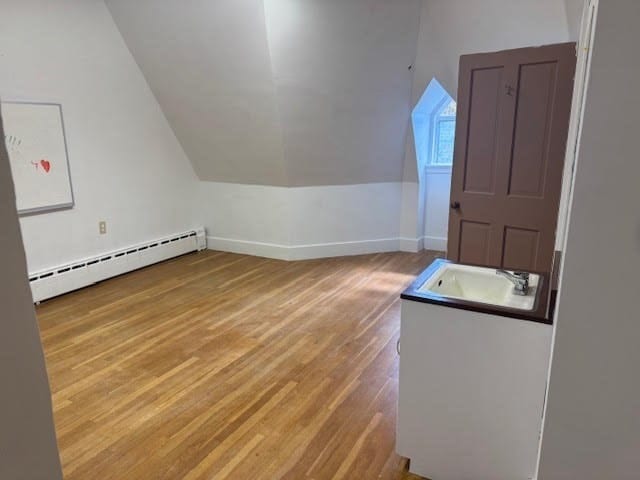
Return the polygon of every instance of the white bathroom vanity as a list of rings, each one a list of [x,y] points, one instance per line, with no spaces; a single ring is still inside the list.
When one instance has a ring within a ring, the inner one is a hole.
[[[397,432],[397,453],[410,459],[410,471],[433,480],[525,480],[534,478],[550,357],[552,326],[547,318],[547,276],[532,275],[527,295],[513,295],[512,281],[497,274],[495,269],[457,265],[437,259],[402,296],[399,396]]]

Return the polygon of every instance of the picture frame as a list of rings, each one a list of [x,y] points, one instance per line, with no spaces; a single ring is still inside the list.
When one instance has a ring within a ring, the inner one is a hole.
[[[18,213],[22,216],[73,208],[75,204],[62,106],[57,103],[18,101],[1,101],[0,105],[5,131],[5,140],[15,187]]]

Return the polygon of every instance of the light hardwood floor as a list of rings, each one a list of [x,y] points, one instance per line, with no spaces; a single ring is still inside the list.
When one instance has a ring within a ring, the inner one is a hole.
[[[352,480],[417,478],[406,473],[406,462],[394,453],[398,363],[396,344],[399,334],[400,292],[432,261],[433,253],[394,253],[288,263],[280,261],[210,251],[189,255],[132,273],[41,304],[38,313],[52,391],[58,440],[66,480],[83,479],[266,479],[343,479]]]

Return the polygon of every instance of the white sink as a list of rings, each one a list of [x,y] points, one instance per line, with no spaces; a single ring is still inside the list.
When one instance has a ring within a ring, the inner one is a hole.
[[[455,299],[529,311],[534,310],[537,288],[539,281],[539,275],[530,274],[529,281],[529,290],[526,296],[514,294],[514,284],[506,278],[497,274],[496,269],[448,263],[443,263],[417,291],[432,295]]]

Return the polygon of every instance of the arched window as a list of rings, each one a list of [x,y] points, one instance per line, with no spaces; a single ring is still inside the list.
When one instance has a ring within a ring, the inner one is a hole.
[[[456,102],[449,97],[441,108],[436,113],[433,124],[433,132],[432,134],[433,142],[429,165],[440,166],[451,166],[453,162],[453,155],[455,134],[456,112]]]
[[[413,129],[418,165],[422,167],[447,168],[452,167],[455,135],[456,109],[456,102],[434,77],[430,83],[412,113]]]

